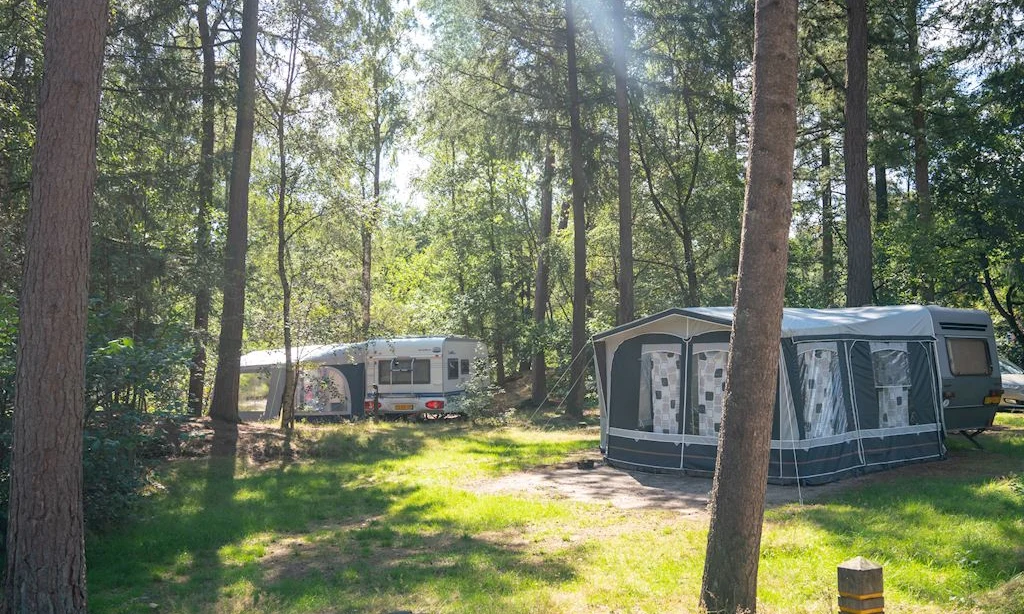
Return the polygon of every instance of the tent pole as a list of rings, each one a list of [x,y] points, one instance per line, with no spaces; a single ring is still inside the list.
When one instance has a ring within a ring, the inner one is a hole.
[[[793,446],[794,467],[798,494],[798,499],[801,506],[804,504],[800,479],[798,459],[795,443],[790,441]],[[793,405],[793,411],[787,413],[791,437],[794,432],[794,426],[793,422],[796,409],[795,402]],[[783,355],[780,349],[779,379],[781,384],[783,359]],[[782,442],[780,435],[780,473],[781,473],[783,449],[781,448]],[[783,404],[780,396],[780,411]]]

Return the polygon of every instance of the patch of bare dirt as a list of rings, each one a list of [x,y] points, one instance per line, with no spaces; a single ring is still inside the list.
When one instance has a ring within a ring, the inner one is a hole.
[[[516,493],[543,498],[566,499],[582,502],[607,504],[620,509],[656,509],[676,512],[688,519],[703,520],[707,518],[712,482],[710,478],[626,470],[610,466],[601,461],[594,451],[562,463],[475,482],[466,487],[473,492],[492,494]],[[954,449],[945,460],[913,464],[816,486],[777,485],[769,483],[766,494],[766,503],[769,508],[797,502],[812,503],[826,499],[844,491],[860,488],[868,484],[912,477],[999,476],[1014,470],[1005,464],[1006,457],[972,449]],[[579,467],[579,460],[594,460],[593,470]],[[998,429],[1002,434],[1020,435],[1024,429]]]
[[[252,422],[233,424],[202,417],[174,423],[168,422],[160,427],[163,434],[174,449],[174,455],[179,457],[238,456],[258,463],[274,460],[296,460],[304,454],[304,441],[297,431],[285,433],[272,423]]]

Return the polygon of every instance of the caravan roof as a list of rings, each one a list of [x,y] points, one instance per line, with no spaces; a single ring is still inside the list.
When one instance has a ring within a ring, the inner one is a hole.
[[[410,356],[433,355],[442,353],[442,348],[445,342],[454,341],[477,342],[477,340],[466,337],[448,336],[436,336],[432,337],[408,337],[373,339],[366,341],[367,355]]]
[[[853,335],[862,336],[894,336],[898,337],[921,336],[934,337],[935,329],[931,311],[940,309],[929,306],[908,305],[904,306],[875,306],[833,309],[787,308],[783,311],[782,337],[800,337],[824,335],[837,336]],[[650,316],[594,335],[594,339],[598,340],[641,327],[662,319],[675,317],[692,318],[731,328],[734,312],[733,307],[696,307],[692,308],[672,308]]]

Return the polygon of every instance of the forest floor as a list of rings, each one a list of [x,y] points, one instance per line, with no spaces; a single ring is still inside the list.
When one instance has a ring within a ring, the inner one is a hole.
[[[576,421],[561,418],[555,406],[539,410],[522,407],[508,426],[486,426],[465,421],[371,422],[331,425],[301,425],[287,437],[272,424],[250,423],[228,428],[199,419],[181,427],[179,455],[158,469],[134,522],[88,540],[90,609],[99,612],[501,612],[695,612],[706,540],[708,479],[623,471],[600,464],[595,414]],[[835,564],[859,554],[885,565],[887,612],[1023,613],[1024,603],[1024,416],[999,416],[1000,428],[981,437],[984,451],[953,438],[949,460],[910,466],[814,488],[771,487],[762,544],[759,595],[761,613],[822,613],[835,611]],[[214,450],[215,435],[226,435],[227,449]],[[579,469],[579,460],[595,460],[595,469]]]

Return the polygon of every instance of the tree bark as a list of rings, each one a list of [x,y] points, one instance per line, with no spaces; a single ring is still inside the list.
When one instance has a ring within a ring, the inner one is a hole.
[[[613,0],[613,26],[614,44],[613,57],[617,114],[618,199],[619,261],[618,281],[619,301],[617,312],[617,323],[622,324],[634,320],[633,238],[632,234],[631,169],[630,154],[630,122],[627,77],[628,63],[627,59],[628,52],[624,0]]]
[[[535,331],[543,330],[546,319],[545,315],[549,298],[549,278],[548,245],[552,229],[553,199],[552,185],[554,175],[555,157],[549,140],[545,148],[544,166],[540,189],[541,214],[538,241],[538,258],[535,279],[535,290],[533,310],[533,319]],[[532,375],[531,398],[533,404],[539,406],[547,395],[545,351],[539,338],[535,343],[531,367]]]
[[[925,261],[917,263],[919,292],[924,303],[933,303],[935,296],[934,280],[930,274],[932,263],[932,235],[934,226],[930,195],[929,170],[929,157],[926,133],[926,121],[923,98],[923,80],[919,45],[918,0],[908,1],[907,24],[911,80],[911,114],[913,137],[914,163],[914,178],[918,209],[918,225],[919,246]]]
[[[582,139],[576,46],[576,30],[573,0],[566,0],[568,106],[570,122],[570,160],[573,228],[574,236],[573,302],[571,332],[571,350],[570,389],[567,396],[566,410],[569,415],[577,417],[582,415],[584,386],[582,382],[586,361],[578,359],[587,341],[585,324],[587,303],[585,202],[586,184]]]
[[[847,73],[845,111],[846,129],[844,146],[846,194],[848,276],[847,274],[847,306],[862,306],[873,302],[871,218],[868,197],[867,170],[867,125],[868,121],[867,104],[867,13],[866,0],[848,0],[847,15],[847,54],[846,65]]]
[[[792,197],[793,157],[796,136],[797,52],[797,0],[756,0],[751,141],[736,302],[718,455],[711,498],[711,520],[700,602],[709,613],[755,612],[758,563],[770,446],[773,405],[778,376],[778,363]]]
[[[212,298],[207,277],[203,274],[211,256],[211,246],[209,214],[213,207],[214,158],[215,138],[215,73],[216,69],[213,34],[210,27],[208,14],[209,0],[200,0],[197,10],[202,62],[201,123],[202,136],[198,177],[199,200],[196,217],[195,274],[196,285],[193,332],[194,338],[194,348],[189,377],[188,406],[190,414],[197,416],[202,414],[205,389],[206,363],[206,342]]]
[[[889,213],[887,179],[887,171],[885,163],[877,159],[874,166],[875,172],[876,219],[876,224],[882,224],[888,222]]]
[[[821,172],[822,232],[822,290],[826,308],[833,306],[833,300],[835,283],[834,272],[834,212],[832,200],[831,161],[830,143],[826,139],[821,146]]]
[[[254,124],[255,93],[256,43],[258,23],[258,0],[244,0],[243,4],[237,111],[228,207],[228,225],[225,255],[223,302],[218,350],[218,364],[210,413],[211,418],[232,422],[239,422],[238,405],[240,363],[243,327],[246,271],[248,197]]]
[[[97,126],[103,56],[108,13],[106,0],[52,0],[48,5],[44,51],[44,72],[40,94],[31,197],[26,230],[24,279],[21,294],[7,537],[7,555],[3,607],[4,612],[83,612],[87,611],[83,517],[82,436],[85,405],[85,345],[90,247],[91,204],[96,175]]]
[[[282,96],[277,115],[278,158],[279,156],[277,236],[278,241],[277,260],[278,275],[282,288],[282,318],[285,353],[285,379],[279,421],[280,428],[289,431],[293,429],[295,420],[295,393],[297,374],[292,358],[293,336],[291,308],[291,286],[288,270],[288,238],[286,233],[288,176],[286,145],[286,121],[288,116],[293,86],[297,78],[297,61],[298,43],[302,26],[302,17],[301,8],[297,8],[296,20],[291,33],[289,55]]]

